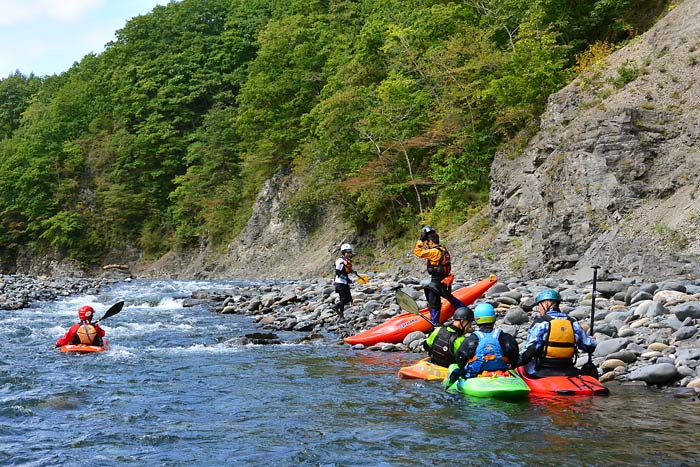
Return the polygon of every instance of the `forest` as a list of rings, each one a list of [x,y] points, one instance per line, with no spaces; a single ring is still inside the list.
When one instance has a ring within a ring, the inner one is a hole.
[[[255,196],[265,180],[280,172],[295,179],[284,214],[309,232],[318,229],[329,206],[339,210],[355,229],[384,242],[399,238],[422,221],[439,227],[460,224],[488,200],[490,165],[497,151],[517,152],[538,128],[538,120],[549,95],[651,26],[669,7],[669,1],[611,0],[180,0],[128,21],[101,53],[84,56],[61,75],[37,76],[16,72],[0,80],[0,265],[7,270],[21,251],[56,251],[85,265],[96,265],[107,253],[136,249],[152,257],[174,250],[224,245],[236,238],[250,216]]]

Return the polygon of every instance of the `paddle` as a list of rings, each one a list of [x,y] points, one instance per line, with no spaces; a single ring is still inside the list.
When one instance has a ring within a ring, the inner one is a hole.
[[[355,271],[355,275],[357,276],[357,280],[360,284],[364,285],[368,283],[368,277],[369,276],[357,274]]]
[[[591,307],[591,320],[589,332],[589,335],[593,336],[595,309],[596,281],[597,283],[597,271],[600,266],[592,266],[593,272],[592,290]],[[597,379],[599,378],[599,374],[596,366],[592,362],[592,352],[588,351],[588,361],[582,366],[581,371],[582,374],[591,376]]]
[[[396,291],[396,298],[397,302],[401,309],[407,312],[418,315],[431,325],[431,331],[434,327],[433,323],[422,314],[421,314],[418,306],[415,300],[407,294],[401,290]]]
[[[122,309],[124,305],[124,301],[120,301],[111,306],[102,317],[93,323],[94,324],[95,324],[103,320],[113,316],[119,313]]]

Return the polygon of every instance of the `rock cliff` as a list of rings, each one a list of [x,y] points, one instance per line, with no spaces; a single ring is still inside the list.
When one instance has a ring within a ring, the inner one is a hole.
[[[506,150],[497,155],[491,173],[490,215],[497,232],[492,248],[506,253],[522,272],[538,275],[560,271],[577,272],[596,262],[610,269],[650,278],[697,273],[700,242],[700,54],[700,1],[688,0],[678,6],[646,33],[614,53],[602,64],[578,77],[568,86],[550,97],[539,131],[521,153]]]

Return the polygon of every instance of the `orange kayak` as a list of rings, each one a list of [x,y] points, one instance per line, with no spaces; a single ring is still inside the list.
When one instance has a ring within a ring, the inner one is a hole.
[[[108,343],[106,339],[103,339],[103,346],[99,346],[82,344],[70,344],[60,347],[60,352],[66,352],[87,353],[102,352],[108,348]]]
[[[367,345],[373,345],[381,342],[388,343],[401,343],[405,337],[412,332],[417,331],[428,332],[431,328],[429,321],[430,313],[427,307],[420,311],[424,318],[412,313],[403,313],[392,318],[381,324],[353,336],[348,337],[343,340],[350,345],[362,344]],[[472,303],[497,282],[497,278],[492,275],[488,278],[480,281],[470,286],[464,287],[453,292],[453,295],[467,305]],[[440,322],[442,323],[451,318],[455,310],[447,300],[443,298],[440,316]]]
[[[532,394],[538,395],[565,396],[587,395],[590,396],[596,395],[601,396],[609,395],[609,390],[596,379],[588,375],[574,376],[553,376],[539,377],[527,374],[522,366],[515,369],[515,373],[519,375],[526,383],[530,389]]]
[[[448,373],[448,369],[446,368],[430,362],[428,357],[423,359],[422,359],[414,364],[406,367],[402,367],[398,373],[399,378],[414,379],[421,379],[430,381],[439,380],[444,380]]]

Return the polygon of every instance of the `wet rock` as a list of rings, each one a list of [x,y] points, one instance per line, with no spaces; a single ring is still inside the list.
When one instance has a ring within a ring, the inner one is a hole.
[[[655,364],[637,369],[629,373],[629,379],[633,381],[643,381],[649,385],[663,384],[675,379],[679,376],[675,366],[669,363],[663,363],[659,364]]]

